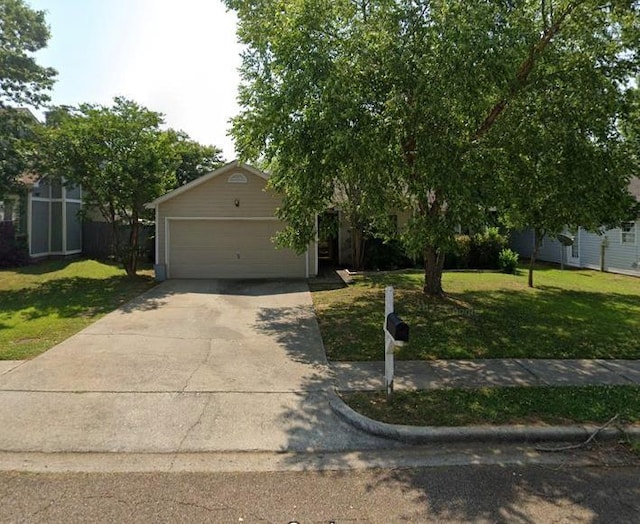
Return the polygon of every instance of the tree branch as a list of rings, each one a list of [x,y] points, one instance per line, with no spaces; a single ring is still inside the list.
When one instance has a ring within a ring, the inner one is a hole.
[[[531,48],[528,56],[521,64],[506,97],[495,104],[474,134],[474,141],[479,140],[485,136],[493,126],[500,115],[511,101],[526,83],[538,59],[543,53],[553,39],[562,30],[565,20],[586,0],[580,0],[569,4],[564,12],[547,28],[543,32],[540,38]]]

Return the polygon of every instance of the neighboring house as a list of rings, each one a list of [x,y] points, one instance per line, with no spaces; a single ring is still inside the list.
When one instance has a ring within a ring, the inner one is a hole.
[[[573,246],[564,247],[556,239],[544,238],[538,254],[538,260],[566,264],[573,267],[595,269],[615,273],[640,276],[640,216],[634,221],[624,223],[622,227],[604,231],[601,235],[589,232],[580,228],[576,231],[567,231],[574,239]],[[512,246],[522,257],[530,257],[533,251],[534,237],[532,229],[512,234],[511,241]],[[630,185],[630,192],[640,201],[640,179],[634,178]]]
[[[268,175],[247,165],[234,161],[162,196],[147,205],[148,209],[154,209],[156,219],[155,270],[158,281],[168,278],[306,278],[318,274],[317,245],[314,241],[303,254],[297,254],[289,249],[276,247],[272,240],[275,234],[286,225],[276,217],[276,210],[281,204],[281,198],[266,188]]]
[[[49,181],[32,174],[24,174],[19,181],[22,189],[6,197],[0,204],[0,221],[12,221],[17,235],[26,236],[29,250],[29,256],[33,259],[55,256],[73,255],[82,253],[82,224],[78,213],[82,205],[82,193],[80,188],[65,187],[60,181]]]

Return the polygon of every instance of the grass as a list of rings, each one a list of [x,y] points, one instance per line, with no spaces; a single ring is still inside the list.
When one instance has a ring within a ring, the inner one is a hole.
[[[313,299],[328,356],[332,360],[383,360],[382,328],[384,305],[384,287],[392,284],[395,288],[396,311],[410,326],[410,342],[396,353],[399,359],[534,358],[640,358],[640,279],[588,270],[572,270],[541,266],[535,272],[536,289],[528,289],[525,270],[520,269],[519,274],[447,272],[443,277],[443,286],[448,295],[446,299],[430,299],[422,293],[423,274],[411,271],[359,278],[351,286],[339,289],[318,289],[313,292]]]
[[[554,424],[583,423],[604,424],[615,415],[619,416],[618,422],[625,424],[640,422],[640,386],[588,386],[584,387],[563,387],[487,388],[464,390],[454,389],[448,390],[406,391],[395,392],[392,401],[388,404],[384,392],[363,392],[344,394],[343,398],[352,408],[370,418],[388,423],[424,426],[456,426],[482,424],[496,425],[505,424]]]
[[[153,280],[150,271],[142,271],[137,278],[128,278],[123,270],[112,264],[90,260],[59,260],[44,262],[22,268],[0,271],[0,360],[25,359],[34,357],[77,332],[152,286]]]

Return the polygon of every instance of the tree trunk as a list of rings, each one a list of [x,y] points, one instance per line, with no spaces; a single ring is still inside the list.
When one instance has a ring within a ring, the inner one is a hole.
[[[539,251],[540,246],[542,241],[543,235],[538,229],[534,229],[534,246],[532,254],[530,259],[528,279],[528,287],[533,288],[534,286],[533,277],[533,273],[535,264]]]
[[[430,296],[442,297],[444,294],[442,287],[442,276],[445,256],[443,252],[434,246],[429,245],[424,248],[424,257],[425,283],[423,288],[423,292]]]
[[[137,215],[134,213],[130,222],[129,251],[126,263],[125,264],[125,269],[128,276],[135,276],[137,272],[138,251],[139,239],[139,223]]]

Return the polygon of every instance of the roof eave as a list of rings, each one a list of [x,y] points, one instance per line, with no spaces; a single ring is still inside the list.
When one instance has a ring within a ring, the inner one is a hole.
[[[204,175],[157,198],[151,202],[145,204],[145,209],[154,209],[159,205],[180,195],[212,179],[236,168],[241,168],[245,169],[251,173],[266,180],[268,179],[268,175],[251,166],[242,163],[236,159],[213,171]]]

